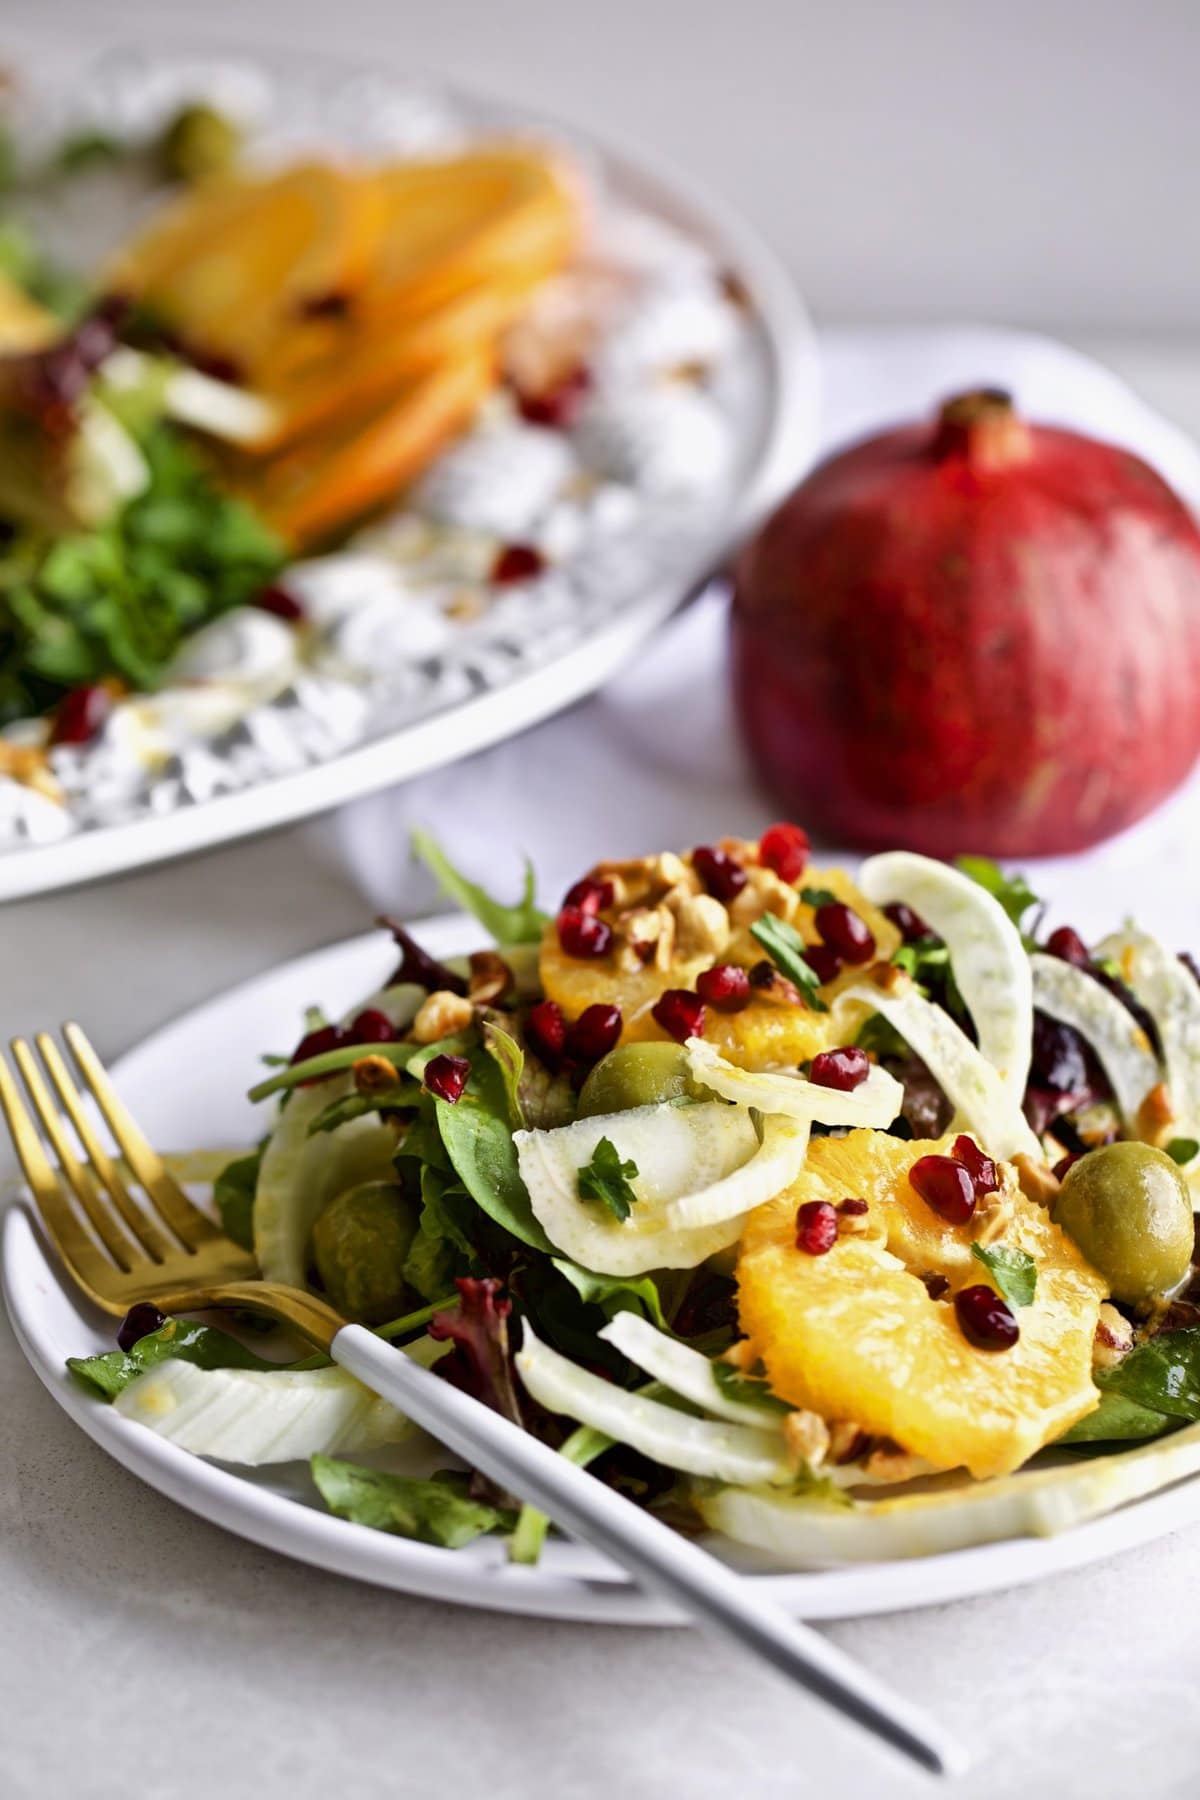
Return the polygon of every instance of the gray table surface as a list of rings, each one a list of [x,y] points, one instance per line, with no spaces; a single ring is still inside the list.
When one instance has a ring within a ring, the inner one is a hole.
[[[0,1406],[5,1425],[0,1467],[0,1793],[8,1800],[108,1800],[168,1792],[178,1800],[327,1800],[331,1794],[460,1795],[465,1800],[590,1800],[606,1794],[720,1800],[733,1794],[918,1795],[927,1784],[780,1684],[698,1635],[512,1620],[409,1599],[320,1574],[216,1531],[142,1486],[82,1437],[42,1391],[0,1319]],[[1195,1705],[1200,1529],[1032,1590],[829,1628],[843,1646],[932,1708],[976,1750],[971,1800],[1059,1794],[1175,1796],[1191,1792],[1200,1758],[1200,1712]],[[365,902],[337,863],[330,834],[316,825],[85,891],[38,899],[0,911],[0,1036],[74,1015],[87,1020],[102,1051],[112,1055],[185,1007],[292,954],[363,929]],[[1200,432],[1200,359],[1193,345],[1128,341],[1095,344],[1148,398]],[[40,20],[63,36],[87,7],[48,7]]]

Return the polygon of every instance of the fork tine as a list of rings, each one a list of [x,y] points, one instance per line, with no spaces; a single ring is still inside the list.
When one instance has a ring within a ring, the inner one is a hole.
[[[162,1262],[175,1248],[152,1217],[135,1204],[124,1181],[89,1120],[58,1048],[48,1034],[40,1033],[35,1040],[45,1068],[82,1146],[91,1170],[105,1189],[125,1224],[151,1261]],[[16,1044],[12,1046],[28,1083],[29,1075]],[[27,1046],[21,1045],[26,1057],[32,1064],[32,1055]]]
[[[153,1149],[122,1102],[100,1060],[81,1027],[72,1022],[63,1026],[63,1035],[76,1064],[127,1163],[136,1178],[187,1249],[192,1250],[223,1235],[215,1223],[196,1207]]]
[[[113,1266],[99,1252],[74,1215],[59,1178],[48,1158],[6,1062],[0,1057],[0,1106],[9,1128],[17,1155],[42,1218],[65,1263],[90,1291],[101,1290],[112,1280]],[[122,1271],[129,1267],[129,1251],[120,1250],[96,1221],[79,1188],[75,1188],[90,1220]],[[81,1175],[87,1174],[75,1164]]]

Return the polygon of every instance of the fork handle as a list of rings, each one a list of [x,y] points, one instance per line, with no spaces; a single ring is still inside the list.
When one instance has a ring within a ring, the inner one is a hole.
[[[349,1325],[337,1333],[330,1350],[334,1360],[467,1462],[553,1519],[557,1525],[623,1565],[641,1587],[659,1592],[700,1621],[723,1632],[788,1677],[936,1774],[950,1774],[966,1766],[961,1749],[924,1713],[894,1693],[811,1628],[789,1618],[732,1569],[487,1406],[449,1384],[361,1326]]]

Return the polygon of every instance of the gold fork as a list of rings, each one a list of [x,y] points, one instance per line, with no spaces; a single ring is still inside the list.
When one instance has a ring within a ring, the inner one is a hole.
[[[168,1313],[230,1306],[257,1310],[290,1326],[460,1456],[625,1567],[639,1584],[662,1594],[933,1772],[950,1773],[965,1763],[956,1745],[928,1718],[807,1626],[790,1619],[727,1565],[494,1411],[435,1375],[364,1327],[348,1323],[318,1296],[255,1278],[255,1259],[232,1242],[190,1199],[137,1127],[80,1027],[69,1023],[62,1031],[75,1066],[145,1198],[140,1205],[99,1136],[59,1047],[46,1032],[34,1038],[40,1060],[26,1040],[13,1040],[12,1054],[46,1138],[44,1143],[6,1063],[0,1057],[0,1103],[38,1212],[70,1275],[96,1305],[115,1315],[145,1301]]]

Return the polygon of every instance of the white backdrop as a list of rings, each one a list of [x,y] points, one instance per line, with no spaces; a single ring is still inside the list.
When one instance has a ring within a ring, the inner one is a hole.
[[[1047,327],[1194,333],[1200,320],[1200,260],[1195,217],[1200,145],[1200,6],[1191,0],[822,0],[476,0],[122,0],[2,0],[0,55],[76,53],[81,45],[154,37],[316,45],[348,57],[438,69],[610,131],[627,133],[676,158],[738,204],[784,251],[823,320],[984,317]]]

